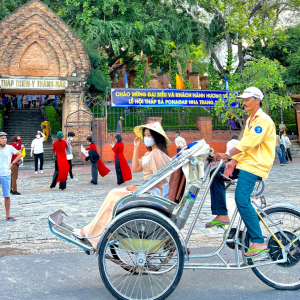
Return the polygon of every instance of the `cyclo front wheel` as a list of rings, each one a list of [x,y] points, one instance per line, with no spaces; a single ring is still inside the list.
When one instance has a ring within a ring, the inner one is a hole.
[[[285,290],[296,290],[300,288],[300,240],[298,240],[293,245],[287,255],[287,261],[283,263],[273,264],[260,267],[254,267],[252,270],[256,276],[266,284],[276,289]],[[279,231],[276,228],[265,216],[264,220],[274,233],[277,239],[281,242],[283,246],[287,245],[293,239],[300,235],[300,213],[293,209],[286,207],[276,207],[265,210],[265,213],[272,219],[274,223],[282,229],[284,235]],[[255,259],[247,259],[247,264],[252,265],[258,264],[261,262],[271,262],[283,259],[282,252],[283,251],[272,235],[271,235],[263,224],[261,224],[262,232],[269,250],[270,249],[269,253],[265,253]],[[250,244],[250,237],[247,231],[245,238],[245,244],[248,248]]]
[[[100,274],[104,284],[111,294],[118,299],[135,299],[146,300],[151,299],[159,300],[166,299],[176,288],[182,276],[184,261],[184,252],[177,233],[171,225],[163,219],[158,216],[147,213],[135,213],[118,220],[108,231],[103,238],[99,250],[99,256],[98,261]]]

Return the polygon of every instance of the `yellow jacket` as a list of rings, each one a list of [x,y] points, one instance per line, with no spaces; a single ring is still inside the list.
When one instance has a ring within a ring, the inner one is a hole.
[[[40,124],[43,125],[44,125],[46,130],[49,130],[50,124],[51,123],[47,122],[44,121]]]
[[[243,152],[241,153],[231,157],[238,162],[237,168],[251,173],[264,178],[268,178],[268,175],[272,167],[275,155],[276,133],[275,125],[272,119],[265,113],[259,108],[250,124],[250,116],[247,120],[245,130],[242,138],[240,142],[235,145],[235,149],[236,148]]]

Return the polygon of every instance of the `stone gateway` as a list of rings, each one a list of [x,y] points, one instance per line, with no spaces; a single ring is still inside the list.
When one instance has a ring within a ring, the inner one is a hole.
[[[65,123],[68,116],[77,111],[89,112],[83,102],[83,87],[90,72],[90,63],[89,58],[80,40],[75,34],[69,26],[64,23],[55,13],[40,1],[34,0],[29,2],[5,18],[0,23],[0,38],[1,42],[0,53],[0,94],[62,95],[63,101],[63,109],[62,124],[64,133]],[[91,118],[90,114],[82,113],[72,115],[74,121],[86,121]]]

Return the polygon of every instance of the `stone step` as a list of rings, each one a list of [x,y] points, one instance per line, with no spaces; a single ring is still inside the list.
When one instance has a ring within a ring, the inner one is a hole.
[[[293,158],[300,158],[300,149],[299,142],[292,142],[290,146],[291,153]]]

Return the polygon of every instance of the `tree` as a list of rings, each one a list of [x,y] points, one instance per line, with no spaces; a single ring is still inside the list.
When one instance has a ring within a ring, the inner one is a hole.
[[[276,34],[274,38],[263,45],[259,42],[255,43],[251,49],[253,55],[257,57],[264,56],[270,59],[279,61],[281,65],[285,67],[283,74],[283,79],[286,86],[289,92],[298,93],[300,92],[300,25],[296,26],[290,27],[283,32],[280,32]]]
[[[28,2],[32,1],[30,0],[1,0],[0,5],[0,20],[1,20],[8,15],[20,7]],[[57,13],[59,13],[60,9],[64,7],[65,5],[65,0],[40,0]]]
[[[249,0],[247,1],[241,0],[172,0],[173,3],[177,9],[180,9],[195,20],[197,20],[205,33],[205,40],[220,74],[230,73],[232,69],[233,57],[233,45],[237,45],[238,67],[241,71],[245,65],[249,47],[257,40],[261,41],[272,37],[280,18],[282,14],[287,12],[290,14],[299,10],[300,1],[294,0]],[[225,67],[216,55],[216,47],[220,47],[220,40],[225,41],[227,50],[227,61]]]
[[[293,102],[289,96],[282,96],[280,92],[284,85],[282,78],[282,73],[284,69],[279,63],[278,61],[273,61],[266,58],[260,58],[262,59],[247,62],[245,68],[240,72],[236,72],[230,79],[230,94],[227,103],[221,99],[216,102],[215,107],[215,113],[218,115],[222,114],[222,120],[224,123],[233,118],[238,121],[242,129],[245,127],[246,114],[242,107],[242,99],[236,99],[235,95],[240,94],[248,87],[253,86],[260,88],[264,95],[264,97],[262,102],[264,111],[269,112],[281,106],[285,109],[291,106]]]

